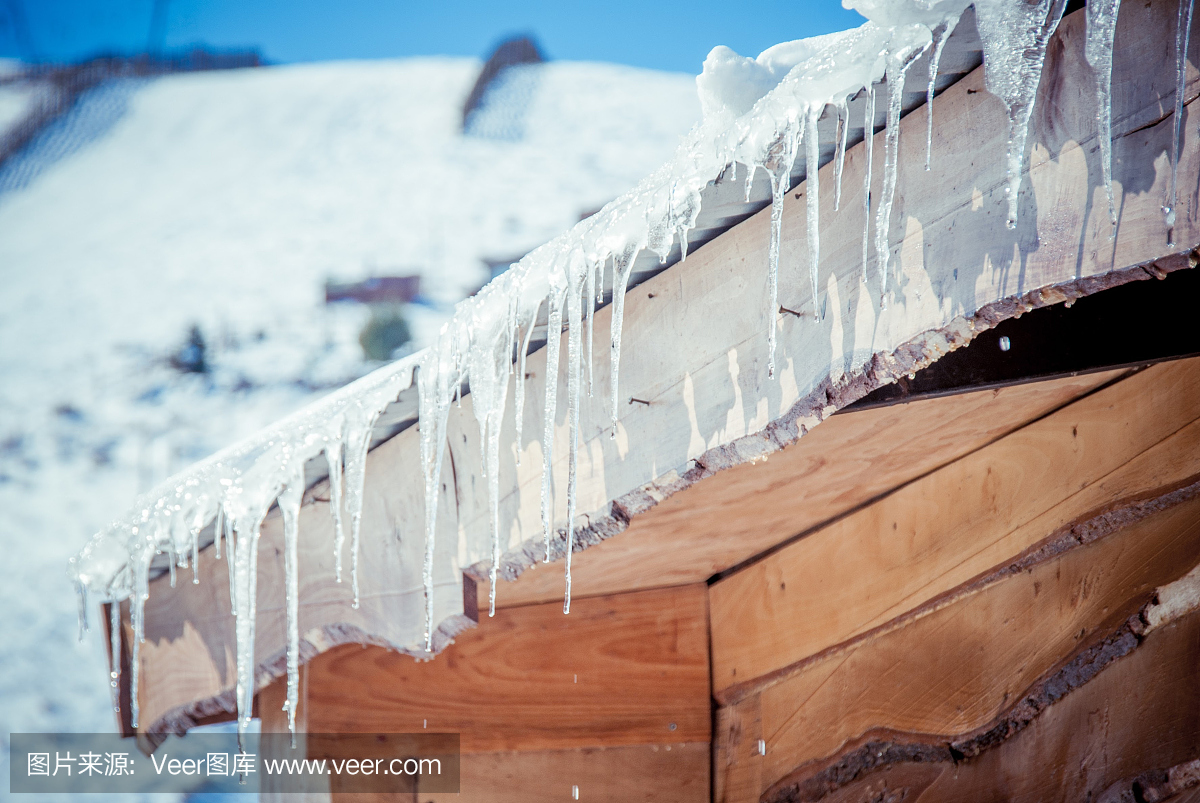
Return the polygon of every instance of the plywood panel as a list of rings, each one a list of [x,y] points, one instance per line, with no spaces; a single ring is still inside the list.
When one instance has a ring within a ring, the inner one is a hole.
[[[1200,393],[1200,359],[1158,365],[1081,400],[931,474],[716,583],[711,590],[714,687],[718,697],[734,695],[832,647],[888,623],[950,593],[973,578],[1016,558],[1062,527],[1113,505],[1159,493],[1199,475],[1200,471]]]

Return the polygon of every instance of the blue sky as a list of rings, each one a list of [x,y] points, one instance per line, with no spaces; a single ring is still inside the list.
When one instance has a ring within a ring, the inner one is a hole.
[[[512,33],[532,33],[550,58],[607,61],[651,68],[696,73],[711,47],[722,43],[751,56],[774,43],[852,27],[863,21],[856,12],[844,10],[838,0],[760,0],[752,4],[697,0],[693,2],[628,0],[581,3],[564,0],[530,0],[526,2],[371,0],[167,0],[164,44],[168,50],[198,44],[221,48],[257,48],[272,62],[290,62],[354,58],[377,58],[435,54],[485,56],[497,41]],[[40,60],[75,61],[103,51],[131,53],[146,49],[155,0],[0,0],[0,56],[29,57],[30,50]]]

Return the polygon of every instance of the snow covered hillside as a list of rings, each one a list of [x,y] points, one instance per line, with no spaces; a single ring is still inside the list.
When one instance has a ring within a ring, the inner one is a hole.
[[[87,537],[124,510],[138,491],[366,370],[356,339],[365,311],[324,307],[325,279],[352,280],[374,274],[421,274],[423,302],[408,309],[417,347],[429,343],[455,302],[489,278],[481,259],[518,256],[561,232],[667,160],[700,113],[693,77],[596,64],[552,63],[540,67],[518,140],[462,136],[460,106],[480,67],[473,59],[417,59],[400,61],[315,64],[112,81],[92,91],[0,170],[0,587],[0,640],[0,739],[10,731],[109,730],[112,726],[102,646],[96,632],[77,647],[73,595],[62,567]],[[205,341],[209,373],[182,374],[168,363],[196,325]]]

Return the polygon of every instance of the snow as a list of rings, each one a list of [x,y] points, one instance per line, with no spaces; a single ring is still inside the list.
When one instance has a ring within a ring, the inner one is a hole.
[[[0,597],[6,607],[0,673],[3,731],[109,731],[114,724],[103,632],[95,623],[84,645],[76,645],[76,608],[61,566],[85,538],[126,512],[132,499],[180,469],[254,432],[373,367],[362,362],[356,339],[365,311],[322,304],[322,284],[327,277],[354,279],[375,272],[419,272],[426,302],[406,308],[419,346],[431,339],[455,302],[488,276],[479,258],[522,253],[569,227],[663,161],[699,115],[692,77],[600,64],[549,63],[527,111],[525,138],[503,142],[459,135],[460,105],[480,66],[469,58],[416,60],[320,64],[184,75],[103,85],[94,97],[122,100],[102,117],[87,103],[0,170],[29,180],[0,182],[0,259],[5,287],[0,296],[0,532],[4,553]],[[180,374],[165,363],[195,321],[209,345],[210,375]],[[361,463],[352,456],[361,428],[346,434],[346,497],[361,489]],[[224,517],[235,533],[254,512],[229,508]],[[190,554],[190,526],[177,539],[181,559]],[[123,550],[103,565],[121,566],[129,558]],[[236,559],[236,537],[222,552]]]
[[[95,538],[74,563],[75,577],[97,593],[133,598],[135,631],[145,596],[145,569],[154,550],[179,551],[180,528],[212,520],[219,504],[234,525],[239,717],[246,727],[252,702],[255,559],[259,524],[274,500],[293,506],[297,467],[327,449],[345,450],[347,513],[352,521],[352,561],[356,561],[358,500],[354,493],[366,452],[363,432],[417,370],[426,501],[424,650],[433,651],[433,577],[438,495],[449,409],[468,379],[485,454],[483,472],[488,479],[491,594],[489,609],[494,614],[497,572],[502,555],[498,514],[499,425],[505,415],[514,347],[547,310],[548,332],[542,505],[546,560],[561,522],[565,541],[564,613],[569,612],[578,477],[579,415],[583,385],[583,328],[595,311],[595,275],[610,268],[615,306],[611,334],[612,415],[617,416],[622,299],[630,262],[642,249],[666,258],[677,239],[686,259],[686,237],[698,217],[702,189],[739,163],[747,167],[747,183],[760,168],[771,178],[772,202],[768,275],[771,314],[778,308],[777,282],[783,201],[802,139],[814,165],[819,148],[816,122],[831,104],[837,110],[859,92],[869,92],[868,125],[874,130],[874,92],[881,81],[887,89],[882,190],[874,220],[880,306],[885,306],[889,285],[889,226],[898,177],[900,90],[913,62],[937,43],[965,8],[964,0],[862,0],[858,7],[870,20],[853,31],[776,46],[750,61],[723,47],[712,51],[696,84],[705,119],[681,143],[672,160],[595,214],[529,254],[455,309],[428,349],[379,371],[257,436],[255,440],[174,479],[141,498],[131,513]],[[983,47],[986,84],[1008,110],[1009,134],[1005,163],[1010,229],[1017,224],[1017,198],[1028,128],[1048,41],[1060,20],[1065,0],[1013,4],[1010,0],[978,0],[976,10]],[[564,311],[567,329],[568,478],[565,522],[554,521],[550,472]],[[816,272],[819,255],[818,181],[809,176],[807,229],[815,306],[820,310]],[[768,364],[774,377],[776,315],[769,314]],[[296,682],[296,645],[289,636],[288,687]],[[288,592],[289,635],[295,625],[295,590]],[[533,171],[524,176],[531,185],[540,179]],[[284,538],[294,546],[294,528]]]

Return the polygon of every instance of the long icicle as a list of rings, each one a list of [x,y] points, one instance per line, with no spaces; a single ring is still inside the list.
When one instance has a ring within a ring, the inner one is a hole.
[[[1174,236],[1173,229],[1176,222],[1178,165],[1186,78],[1186,61],[1193,10],[1193,0],[1180,0],[1177,23],[1176,38],[1176,83],[1171,156],[1172,170],[1169,200],[1163,209],[1166,226],[1169,230],[1169,245],[1174,245]]]
[[[325,447],[325,456],[329,474],[330,506],[331,515],[334,526],[334,558],[336,582],[342,583],[342,557],[345,538],[342,511],[343,461],[343,444],[340,432],[338,436],[330,438]]]
[[[119,600],[114,600],[109,604],[110,626],[110,686],[112,690],[114,712],[120,712],[120,686],[119,681],[121,673],[122,653],[122,619]]]
[[[141,545],[133,568],[135,585],[133,594],[130,600],[131,606],[132,643],[130,692],[131,696],[130,706],[131,726],[136,730],[140,725],[140,657],[141,645],[144,641],[144,620],[145,603],[149,596],[149,572],[154,553],[149,540]]]
[[[782,225],[785,198],[790,186],[790,175],[798,148],[797,144],[799,121],[790,117],[784,131],[773,146],[767,171],[770,179],[771,191],[771,224],[768,257],[768,280],[770,295],[768,311],[768,378],[775,377],[775,359],[777,344],[777,323],[779,312],[778,287],[778,269],[781,245]]]
[[[288,724],[292,748],[296,748],[295,725],[299,686],[298,565],[298,522],[304,489],[303,463],[295,465],[285,487],[278,497],[278,503],[283,521],[286,623],[287,638],[286,653],[286,696],[283,708],[287,713]]]
[[[563,311],[563,297],[561,288],[552,288],[548,299],[549,321],[548,329],[543,438],[543,465],[541,499],[541,507],[545,553],[543,562],[550,562],[553,521],[553,492],[552,475],[554,432],[556,414],[559,365]]]
[[[835,159],[835,212],[840,210],[840,200],[842,192],[842,181],[849,125],[849,111],[847,105],[843,98],[835,106],[837,113],[837,141]]]
[[[1101,167],[1113,237],[1116,233],[1117,220],[1113,187],[1112,172],[1111,95],[1112,73],[1112,51],[1120,0],[1089,0],[1087,4],[1087,18],[1085,56],[1095,73],[1097,103],[1096,118],[1101,157]]]
[[[819,259],[820,255],[819,206],[819,146],[818,121],[824,104],[812,104],[807,111],[804,137],[806,146],[806,204],[807,230],[806,235],[809,253],[809,269],[814,309],[814,318],[820,318],[822,307],[819,296]]]
[[[586,334],[587,390],[589,397],[593,394],[594,376],[593,366],[594,316],[596,305],[595,296],[596,272],[590,264],[584,266],[587,273],[585,296],[587,300],[586,307]],[[684,248],[686,254],[686,242]]]
[[[913,60],[891,55],[888,60],[886,79],[888,90],[888,104],[885,141],[885,158],[883,184],[880,201],[877,208],[875,225],[876,253],[881,276],[880,293],[885,300],[889,276],[890,248],[889,239],[891,214],[898,177],[898,149],[900,129],[899,123],[902,106],[903,87],[907,71]]]
[[[243,738],[251,724],[255,686],[255,657],[254,653],[257,606],[257,553],[263,514],[244,513],[237,516],[234,525],[236,540],[233,570],[235,574],[238,600],[235,624],[236,652],[236,672],[237,728],[239,747],[243,747]]]
[[[214,559],[221,560],[221,546],[224,524],[224,515],[223,506],[218,503],[214,527]]]
[[[590,272],[590,267],[581,258],[568,264],[569,271],[567,297],[568,319],[568,380],[569,456],[567,495],[567,517],[566,526],[564,614],[569,614],[571,597],[571,570],[574,541],[574,524],[576,512],[578,479],[578,449],[581,394],[581,290],[587,290],[579,274],[582,269]]]
[[[622,253],[613,255],[613,306],[611,324],[610,360],[611,364],[611,395],[610,400],[612,425],[609,436],[615,440],[619,415],[619,391],[618,386],[621,352],[624,302],[628,283],[639,249],[634,246],[629,246]]]
[[[425,551],[422,572],[425,606],[424,640],[426,651],[432,651],[434,606],[433,572],[436,542],[436,529],[439,494],[452,390],[460,385],[456,353],[451,345],[439,338],[438,342],[431,346],[421,364],[417,375],[420,413],[420,444],[424,482],[425,516]]]
[[[523,425],[527,355],[529,350],[530,341],[535,327],[539,306],[534,311],[526,328],[524,337],[520,344],[517,359],[517,373],[514,391],[516,460],[516,465],[520,467],[523,448]]]
[[[864,177],[863,202],[864,216],[862,246],[862,282],[866,282],[868,278],[869,252],[871,213],[871,185],[873,169],[873,151],[874,123],[876,115],[875,100],[875,87],[873,82],[867,85],[867,100],[865,108],[864,119],[865,168]]]
[[[366,411],[357,420],[347,420],[344,440],[345,460],[345,481],[346,511],[350,518],[351,541],[351,562],[352,608],[359,609],[359,578],[358,573],[361,520],[364,497],[366,462],[374,425],[381,411]]]
[[[953,16],[945,22],[935,27],[932,33],[933,37],[933,42],[929,68],[929,77],[926,96],[927,120],[926,157],[925,170],[930,171],[931,165],[933,122],[933,104],[940,61],[944,47],[956,27],[959,17]]]

